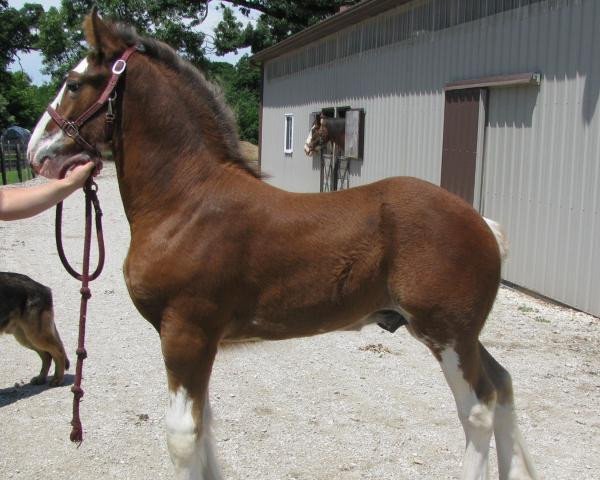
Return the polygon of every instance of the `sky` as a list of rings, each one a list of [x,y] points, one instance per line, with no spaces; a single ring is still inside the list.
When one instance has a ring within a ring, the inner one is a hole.
[[[10,69],[14,71],[24,70],[31,78],[33,83],[39,85],[49,80],[49,77],[41,73],[42,63],[42,57],[38,52],[24,53],[19,53],[20,61],[16,61],[11,64]],[[199,29],[206,33],[211,33],[221,18],[221,12],[216,10],[220,2],[215,1],[211,1],[209,5],[209,12],[206,19]],[[16,8],[21,8],[26,3],[39,3],[47,10],[52,7],[59,7],[61,2],[58,0],[9,0],[9,6]],[[221,57],[214,55],[208,55],[208,58],[215,61],[224,61],[235,64],[240,57],[246,53],[251,53],[249,49],[239,50],[237,54],[231,54]],[[244,24],[248,23],[248,19],[240,14],[236,11],[236,15]],[[251,14],[251,18],[256,18],[259,16]]]

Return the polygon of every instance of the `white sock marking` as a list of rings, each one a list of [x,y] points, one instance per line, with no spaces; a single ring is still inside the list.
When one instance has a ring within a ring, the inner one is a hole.
[[[458,414],[464,429],[466,438],[466,449],[463,462],[463,480],[484,480],[488,478],[488,455],[494,420],[493,411],[489,406],[479,400],[474,392],[464,378],[459,363],[459,357],[453,348],[447,348],[441,352],[441,366],[448,383],[454,395],[458,410]]]
[[[190,398],[185,388],[181,387],[175,392],[171,392],[169,406],[166,417],[168,450],[175,468],[177,480],[217,480],[221,478],[214,456],[210,428],[210,410],[206,399],[199,433],[197,430],[197,426],[193,411],[194,407],[194,400]]]
[[[538,478],[516,422],[516,417],[513,406],[505,405],[496,405],[494,424],[495,430],[496,448],[498,455],[498,463],[500,476],[500,480],[535,480]]]

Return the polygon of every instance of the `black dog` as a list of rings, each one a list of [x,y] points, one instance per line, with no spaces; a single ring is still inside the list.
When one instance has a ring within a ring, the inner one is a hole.
[[[53,386],[62,385],[64,378],[64,370],[69,368],[69,360],[66,355],[63,345],[55,325],[51,289],[39,283],[24,275],[16,273],[0,272],[0,333],[13,334],[19,343],[26,347],[36,351],[42,360],[42,365],[39,375],[31,379],[32,384],[45,384],[52,359],[55,363],[55,374],[49,383]]]

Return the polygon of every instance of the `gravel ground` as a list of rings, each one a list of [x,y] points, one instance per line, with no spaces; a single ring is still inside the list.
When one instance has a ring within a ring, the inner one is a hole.
[[[335,333],[307,339],[246,345],[221,352],[215,365],[211,388],[217,450],[225,478],[263,480],[458,479],[464,439],[449,389],[433,356],[402,329],[392,335],[372,325],[359,332]],[[91,285],[86,346],[90,355],[84,365],[84,399],[81,409],[86,438],[79,448],[69,442],[73,373],[73,366],[63,388],[32,387],[27,381],[39,371],[39,359],[33,352],[25,350],[9,335],[0,336],[0,423],[2,430],[0,446],[0,478],[5,479],[154,479],[173,478],[166,446],[163,419],[167,400],[166,383],[158,336],[134,308],[127,294],[121,270],[129,239],[113,165],[107,164],[99,180],[108,258],[103,275]],[[520,425],[541,477],[548,480],[600,479],[600,319],[553,305],[503,287],[481,340],[513,375]],[[0,270],[24,273],[53,288],[57,327],[74,364],[79,302],[78,284],[61,268],[53,237],[54,211],[27,220],[0,223]],[[80,258],[83,232],[83,196],[77,193],[65,203],[64,239],[69,258]],[[492,478],[496,477],[495,452],[492,445]]]

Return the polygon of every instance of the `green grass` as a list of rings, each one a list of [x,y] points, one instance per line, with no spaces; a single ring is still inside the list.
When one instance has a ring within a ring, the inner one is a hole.
[[[7,182],[8,184],[12,184],[19,183],[19,179],[17,170],[8,170],[6,171],[7,177]],[[22,168],[22,173],[23,181],[25,181],[29,180],[33,178],[33,176],[28,168],[24,168],[23,170]],[[1,176],[0,178],[0,183],[2,183]]]

